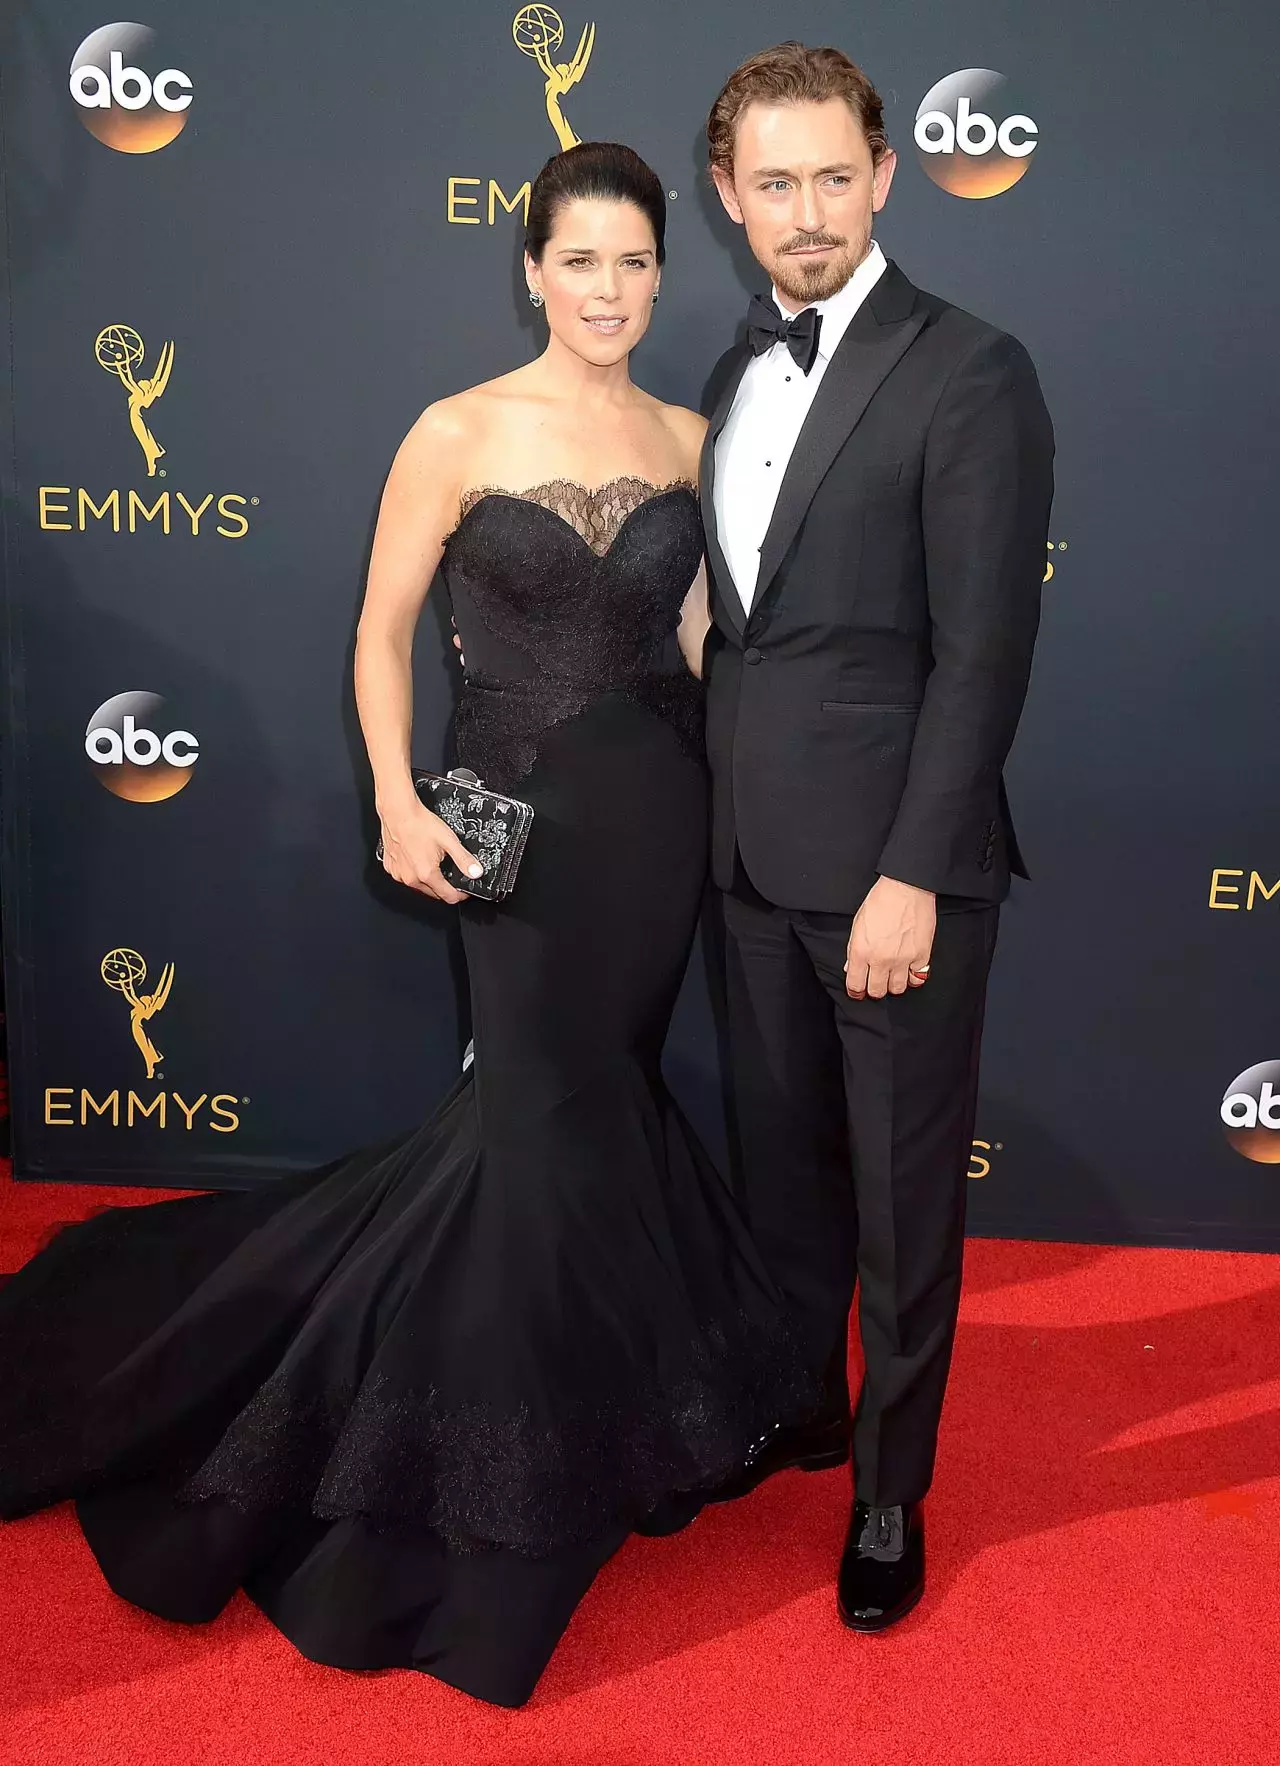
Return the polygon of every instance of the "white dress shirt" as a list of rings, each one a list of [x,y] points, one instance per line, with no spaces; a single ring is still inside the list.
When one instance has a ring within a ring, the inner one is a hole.
[[[719,540],[744,609],[750,610],[757,582],[760,551],[773,514],[779,487],[801,429],[830,360],[860,306],[888,265],[879,243],[874,243],[847,283],[832,297],[814,304],[821,317],[817,357],[807,377],[781,340],[749,363],[744,372],[727,420],[716,443],[713,504]],[[772,297],[785,318],[794,316],[782,306],[775,286]]]

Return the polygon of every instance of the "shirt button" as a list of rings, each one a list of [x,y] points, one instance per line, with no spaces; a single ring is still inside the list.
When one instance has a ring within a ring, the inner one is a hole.
[[[758,648],[750,647],[745,650],[743,659],[746,664],[753,666],[758,665],[762,660],[762,654]]]
[[[771,460],[766,460],[764,464],[767,467],[771,467],[772,463]]]

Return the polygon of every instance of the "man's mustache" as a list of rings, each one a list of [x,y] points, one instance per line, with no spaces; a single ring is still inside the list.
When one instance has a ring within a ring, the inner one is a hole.
[[[841,248],[847,244],[846,239],[825,232],[796,235],[779,246],[778,250],[783,253],[819,247]]]

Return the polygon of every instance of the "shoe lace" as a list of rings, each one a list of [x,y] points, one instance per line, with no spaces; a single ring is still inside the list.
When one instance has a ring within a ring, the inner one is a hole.
[[[903,1547],[902,1513],[899,1507],[880,1509],[870,1509],[858,1542],[858,1549],[861,1554],[879,1555],[894,1551],[901,1551]]]

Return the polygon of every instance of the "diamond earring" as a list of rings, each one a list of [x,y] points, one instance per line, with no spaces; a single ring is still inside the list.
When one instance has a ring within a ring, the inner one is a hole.
[[[658,289],[655,289],[652,295],[652,305],[657,305],[659,298],[659,293]]]
[[[536,308],[541,308],[544,304],[544,297],[537,289],[529,289],[528,296],[531,304]]]

